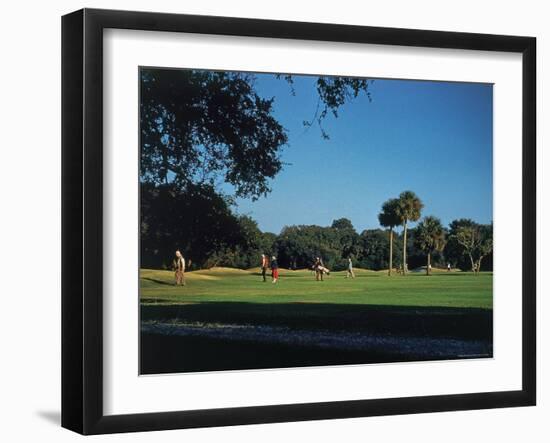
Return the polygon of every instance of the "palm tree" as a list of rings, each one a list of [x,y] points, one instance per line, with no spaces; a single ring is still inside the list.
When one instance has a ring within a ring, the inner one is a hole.
[[[393,253],[393,229],[397,226],[401,224],[401,219],[398,212],[399,206],[399,199],[388,199],[382,206],[382,211],[379,213],[378,218],[381,226],[385,227],[389,229],[389,244],[390,248],[389,253],[389,263],[388,276],[391,276],[392,271]]]
[[[445,231],[439,219],[432,216],[426,216],[418,225],[414,233],[415,243],[418,248],[427,253],[427,258],[426,275],[430,275],[431,271],[431,256],[434,251],[442,251],[445,245]]]
[[[409,221],[416,221],[420,218],[422,209],[424,205],[416,194],[411,191],[404,191],[399,196],[398,214],[402,225],[403,225],[403,258],[402,262],[403,270],[403,275],[405,275],[407,271],[407,258],[406,254],[407,236],[407,225]]]

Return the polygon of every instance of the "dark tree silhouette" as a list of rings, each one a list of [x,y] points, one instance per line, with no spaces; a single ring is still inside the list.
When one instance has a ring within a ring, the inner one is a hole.
[[[191,260],[195,265],[202,266],[210,256],[230,245],[242,245],[247,243],[239,220],[233,215],[226,200],[207,185],[199,186],[190,184],[184,192],[172,184],[154,186],[150,184],[141,184],[140,242],[141,252],[141,267],[164,268],[168,267],[176,249],[180,249],[186,258]]]
[[[338,109],[348,101],[357,97],[363,91],[369,100],[372,100],[371,94],[368,87],[372,84],[373,80],[349,77],[330,77],[320,76],[315,83],[319,98],[314,117],[310,120],[303,121],[304,126],[309,127],[313,125],[313,123],[317,123],[320,129],[322,137],[326,140],[330,138],[323,126],[323,121],[330,112],[334,117],[338,117]],[[284,77],[292,84],[292,75]]]
[[[157,185],[171,183],[182,190],[191,184],[217,186],[221,180],[235,186],[236,196],[257,198],[270,190],[268,181],[282,169],[279,151],[288,139],[282,126],[272,115],[273,99],[263,99],[254,91],[252,78],[248,74],[189,70],[144,69],[141,73],[141,181]]]
[[[205,183],[216,186],[223,182],[233,185],[237,196],[255,199],[270,192],[269,182],[282,168],[283,164],[280,157],[281,148],[287,143],[286,131],[273,115],[274,98],[261,98],[254,88],[255,76],[249,73],[218,71],[186,70],[142,68],[141,72],[140,107],[141,163],[140,176],[142,182],[158,184],[172,183],[183,189],[190,183],[199,184]],[[303,123],[310,126],[314,120],[319,124],[323,137],[328,138],[321,124],[329,112],[337,117],[339,108],[348,100],[356,98],[362,90],[370,97],[369,85],[371,81],[366,79],[342,77],[318,77],[315,85],[318,95],[318,106],[313,119]],[[286,74],[285,79],[292,85],[292,76]]]

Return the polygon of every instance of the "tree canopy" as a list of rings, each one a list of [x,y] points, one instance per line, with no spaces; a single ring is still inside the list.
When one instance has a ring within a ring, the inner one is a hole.
[[[400,200],[396,198],[392,198],[383,203],[381,212],[379,213],[378,218],[379,222],[381,226],[386,227],[392,229],[401,224],[402,222]]]
[[[417,221],[421,216],[421,212],[424,205],[418,196],[414,192],[410,191],[403,191],[398,198],[397,210],[397,214],[400,219],[402,224],[406,226],[409,221]]]
[[[282,170],[281,150],[288,142],[287,132],[273,114],[274,98],[261,97],[255,89],[255,75],[251,73],[220,71],[142,68],[140,72],[140,127],[141,151],[140,178],[142,182],[156,185],[172,183],[182,190],[191,184],[207,184],[217,189],[222,182],[234,186],[236,196],[255,199],[267,194],[271,190],[269,181]],[[334,117],[338,117],[338,109],[347,101],[357,97],[362,90],[370,98],[369,86],[371,81],[367,79],[343,77],[318,77],[315,86],[318,96],[318,102],[313,119],[304,121],[305,126],[311,126],[313,122],[317,122],[324,138],[329,138],[321,123],[330,111]],[[294,93],[292,75],[279,76],[291,84]]]
[[[183,190],[192,184],[214,187],[221,181],[234,185],[237,196],[257,198],[270,191],[269,182],[281,169],[280,149],[288,140],[283,126],[272,116],[274,98],[266,99],[259,96],[253,88],[253,80],[249,74],[225,72],[185,70],[147,69],[141,71],[141,133],[141,182],[157,185],[171,183]]]
[[[493,232],[492,225],[480,225],[475,223],[471,225],[464,225],[457,228],[454,237],[455,240],[461,249],[463,254],[467,256],[470,260],[472,272],[480,272],[483,259],[487,256],[492,253],[493,245]]]

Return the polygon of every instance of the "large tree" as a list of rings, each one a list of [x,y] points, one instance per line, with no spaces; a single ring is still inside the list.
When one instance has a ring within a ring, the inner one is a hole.
[[[198,184],[207,183],[214,186],[224,182],[234,186],[236,196],[257,198],[271,191],[269,182],[282,168],[281,149],[288,141],[286,131],[273,115],[274,97],[262,98],[255,89],[256,76],[250,73],[217,71],[143,68],[140,73],[140,99],[141,181],[156,184],[171,182],[182,188],[191,183]],[[319,77],[313,82],[319,99],[313,119],[303,121],[309,127],[314,122],[318,123],[323,137],[328,137],[321,124],[329,112],[337,118],[339,109],[347,101],[357,97],[363,91],[370,100],[370,80],[350,77]],[[293,76],[281,76],[291,84],[293,94]]]
[[[392,273],[393,263],[393,231],[395,227],[401,224],[401,221],[399,209],[399,199],[388,199],[382,206],[382,211],[379,213],[378,218],[381,226],[388,228],[389,236],[389,261],[388,274],[390,277]]]
[[[182,190],[191,184],[217,186],[221,180],[233,186],[237,196],[257,198],[269,192],[269,182],[281,169],[280,149],[288,140],[283,126],[273,117],[273,98],[265,99],[258,95],[253,86],[253,78],[248,74],[240,73],[188,70],[142,69],[141,74],[140,120],[141,152],[140,174],[142,182],[158,185],[172,183]]]
[[[184,200],[204,188],[206,194],[226,209],[230,209],[235,197],[258,199],[271,191],[271,182],[284,166],[281,153],[288,140],[287,132],[274,115],[274,97],[261,97],[256,88],[256,75],[248,73],[195,70],[141,68],[140,73],[140,181],[152,199],[141,203],[142,218],[148,234],[154,232],[161,236],[161,229],[181,229],[168,223],[154,224],[166,219],[168,215],[148,213],[149,209],[158,201],[165,200],[166,207],[156,207],[155,211],[165,211],[174,220],[189,215],[174,214],[176,201],[180,208],[188,206]],[[355,98],[363,91],[370,100],[370,80],[346,77],[318,77],[311,82],[319,99],[312,119],[303,121],[306,126],[318,124],[322,137],[329,138],[321,123],[330,114],[338,118],[338,110],[347,101]],[[195,211],[192,222],[207,228],[211,220],[206,213]],[[227,237],[213,238],[219,232],[212,228],[204,242],[226,244]],[[148,248],[145,255],[151,257],[160,253],[150,236],[143,246]],[[281,75],[291,86],[291,93],[295,93],[292,75]],[[163,240],[179,236],[175,231],[163,233]],[[204,252],[204,248],[198,244],[200,257]],[[312,110],[304,109],[304,115],[311,115]],[[190,249],[188,245],[180,245],[185,249]],[[236,218],[229,224],[234,227]]]
[[[357,251],[358,235],[351,221],[347,218],[341,218],[333,221],[331,227],[336,233],[340,245],[341,255],[342,258],[353,258],[357,256]]]
[[[246,245],[245,233],[237,217],[232,214],[228,202],[211,187],[206,185],[201,186],[190,185],[184,191],[171,184],[155,186],[151,184],[142,183],[140,189],[140,231],[141,267],[163,268],[169,267],[176,249],[180,249],[186,259],[191,259],[193,266],[203,266],[212,255],[230,245]]]
[[[493,246],[493,232],[492,225],[483,225],[475,224],[471,226],[463,226],[458,229],[455,235],[455,238],[459,245],[463,248],[463,252],[470,260],[472,272],[477,274],[481,269],[483,259],[492,252]]]
[[[452,221],[449,225],[449,233],[444,251],[444,253],[447,263],[464,271],[473,269],[469,257],[464,252],[464,248],[457,240],[457,234],[462,227],[473,227],[478,224],[471,219],[461,218]]]
[[[431,275],[431,260],[432,254],[436,251],[442,251],[445,245],[445,230],[439,219],[433,216],[426,216],[418,225],[414,231],[414,235],[415,245],[427,255],[426,271],[426,275]]]
[[[398,214],[403,228],[403,257],[402,262],[403,274],[407,274],[407,235],[408,223],[412,221],[417,221],[421,216],[421,211],[424,205],[418,196],[413,191],[404,191],[399,196]]]

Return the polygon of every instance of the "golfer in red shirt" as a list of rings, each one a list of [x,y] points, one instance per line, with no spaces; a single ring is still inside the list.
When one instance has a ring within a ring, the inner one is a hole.
[[[278,281],[279,275],[278,265],[277,260],[275,256],[273,256],[271,261],[272,277],[272,283],[276,283]]]

